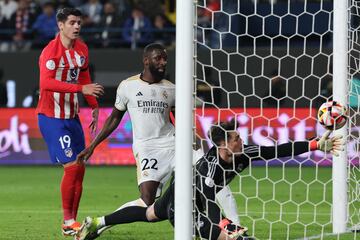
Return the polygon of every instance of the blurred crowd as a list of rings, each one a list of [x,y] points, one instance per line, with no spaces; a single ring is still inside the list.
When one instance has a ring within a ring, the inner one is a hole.
[[[0,51],[11,51],[26,50],[32,48],[41,48],[47,44],[49,40],[53,39],[57,31],[56,14],[57,10],[66,7],[75,7],[81,10],[84,15],[83,22],[82,37],[91,48],[114,47],[134,48],[142,47],[151,42],[159,42],[167,46],[173,46],[175,39],[175,30],[176,0],[0,0]],[[331,43],[331,32],[329,28],[331,19],[332,4],[330,0],[290,0],[243,0],[239,1],[221,0],[197,0],[197,39],[199,43],[215,48],[223,47],[230,48],[238,46],[251,46],[256,38],[256,45],[269,45],[269,37],[273,38],[271,45],[286,45],[289,39],[296,44],[303,46],[305,41],[314,45]],[[274,19],[268,16],[271,11],[280,18]],[[303,17],[304,11],[308,12],[313,17]],[[293,21],[293,15],[297,16],[297,21]]]
[[[82,28],[82,37],[90,47],[129,47],[134,48],[141,47],[151,42],[159,42],[167,46],[173,46],[175,39],[175,0],[68,0],[0,0],[0,51],[11,51],[26,50],[32,48],[36,49],[44,47],[57,33],[56,13],[58,9],[66,7],[75,7],[81,10],[84,16]]]

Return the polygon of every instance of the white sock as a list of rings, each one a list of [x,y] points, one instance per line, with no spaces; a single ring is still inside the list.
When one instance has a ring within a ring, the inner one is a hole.
[[[237,213],[237,207],[235,199],[229,187],[230,186],[225,186],[223,189],[216,194],[216,198],[219,204],[222,208],[224,212],[226,217],[231,220],[234,224],[240,225],[240,222],[239,217]]]
[[[99,229],[105,226],[105,218],[103,215],[102,217],[98,217],[97,220],[97,224],[98,222],[97,227]]]

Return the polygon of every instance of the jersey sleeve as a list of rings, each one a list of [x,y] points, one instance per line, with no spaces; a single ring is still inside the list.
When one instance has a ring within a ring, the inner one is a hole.
[[[87,48],[86,45],[84,50],[85,52],[85,61],[84,65],[80,70],[79,76],[78,79],[80,85],[84,85],[92,83],[89,69],[89,65],[88,50]],[[90,107],[93,108],[93,109],[98,107],[98,103],[95,97],[93,96],[88,95],[84,95],[84,97]]]
[[[288,143],[282,144],[274,146],[260,146],[254,145],[246,146],[244,149],[244,153],[251,161],[262,160],[268,160],[270,159],[295,156],[309,151],[310,150],[308,141],[296,141],[298,142]]]
[[[116,109],[120,110],[121,111],[126,111],[127,109],[128,99],[126,95],[126,86],[125,81],[122,81],[119,85],[117,89],[115,105],[114,105]]]
[[[48,53],[48,50],[44,50],[39,59],[40,77],[40,89],[42,90],[56,92],[68,93],[72,93],[81,92],[82,88],[82,86],[78,84],[73,84],[60,81],[56,80],[55,77],[57,65],[57,60]]]

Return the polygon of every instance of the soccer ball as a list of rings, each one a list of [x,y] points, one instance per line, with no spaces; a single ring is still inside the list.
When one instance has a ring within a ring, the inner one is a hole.
[[[319,123],[327,129],[330,130],[335,130],[339,129],[345,125],[347,121],[347,111],[346,107],[335,101],[328,101],[330,102],[326,102],[321,105],[318,111],[318,119]]]

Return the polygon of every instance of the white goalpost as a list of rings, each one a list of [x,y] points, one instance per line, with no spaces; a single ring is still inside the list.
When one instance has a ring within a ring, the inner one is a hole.
[[[333,87],[333,100],[340,102],[343,106],[348,106],[348,54],[348,38],[349,34],[348,31],[349,27],[348,9],[346,2],[339,0],[334,0],[333,23]],[[346,232],[347,226],[347,178],[347,149],[340,154],[339,157],[334,156],[332,166],[333,193],[332,196],[333,197],[332,204],[333,233],[342,233]],[[345,137],[348,135],[347,125],[335,132]]]
[[[194,65],[192,60],[193,58],[193,15],[194,3],[190,0],[186,1],[176,1],[177,16],[176,25],[176,107],[175,111],[176,133],[175,158],[176,156],[175,167],[175,240],[187,240],[192,238],[192,174],[192,161],[193,121],[192,113],[193,109],[193,72]]]
[[[360,86],[354,85],[353,79],[358,77],[360,83],[360,26],[360,5],[355,0],[343,1],[338,0],[302,1],[205,0],[189,1],[177,1],[176,64],[176,164],[175,211],[175,239],[190,239],[193,235],[192,224],[192,174],[191,165],[193,137],[192,132],[195,122],[197,138],[201,139],[201,147],[206,151],[211,145],[206,134],[212,123],[228,120],[235,117],[238,123],[238,130],[245,144],[270,145],[299,141],[321,135],[326,131],[317,121],[317,109],[324,102],[334,100],[348,107],[350,97],[360,95]],[[359,105],[350,106],[348,125],[333,133],[346,136],[347,148],[338,158],[318,151],[284,159],[275,159],[261,163],[252,163],[229,184],[237,204],[240,223],[249,228],[249,234],[259,239],[304,239],[316,237],[324,240],[330,235],[350,234],[350,239],[356,239],[357,233],[350,233],[349,228],[360,223],[360,189],[359,144],[360,114]],[[193,117],[193,84],[196,89],[196,109]],[[357,24],[354,28],[350,26],[355,19]]]

